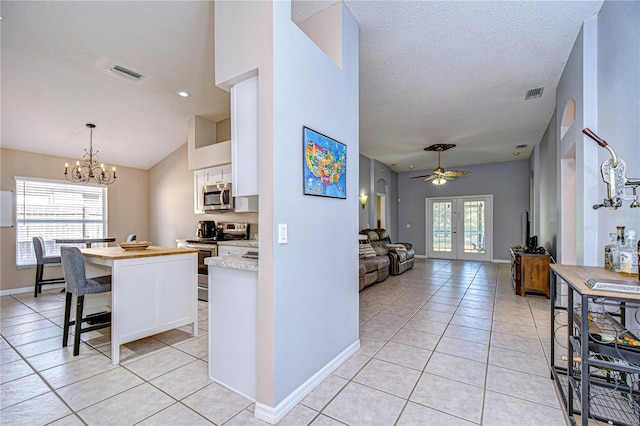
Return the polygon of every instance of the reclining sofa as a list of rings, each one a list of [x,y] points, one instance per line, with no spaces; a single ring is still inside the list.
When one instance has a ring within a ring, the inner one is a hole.
[[[415,252],[411,243],[392,243],[388,233],[385,229],[362,229],[359,234],[366,235],[370,244],[378,252],[382,252],[378,249],[386,250],[386,254],[389,258],[390,262],[390,268],[389,273],[392,275],[399,275],[414,267],[414,260]]]

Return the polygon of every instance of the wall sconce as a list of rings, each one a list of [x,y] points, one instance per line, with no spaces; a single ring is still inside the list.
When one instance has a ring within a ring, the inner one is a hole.
[[[368,200],[368,195],[364,194],[360,194],[359,199],[362,206],[362,209],[364,209]]]

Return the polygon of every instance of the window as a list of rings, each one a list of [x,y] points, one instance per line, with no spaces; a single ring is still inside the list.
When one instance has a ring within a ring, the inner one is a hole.
[[[36,262],[32,239],[35,236],[42,236],[45,241],[47,255],[59,255],[59,245],[55,243],[54,238],[102,238],[106,235],[107,221],[107,191],[105,187],[64,183],[56,181],[16,177],[16,267],[23,267],[34,266]]]

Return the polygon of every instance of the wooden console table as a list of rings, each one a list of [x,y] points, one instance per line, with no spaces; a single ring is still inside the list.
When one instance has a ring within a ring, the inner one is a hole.
[[[512,283],[515,289],[515,293],[521,296],[525,296],[527,292],[533,292],[544,293],[548,299],[550,296],[550,289],[549,285],[550,275],[549,267],[550,263],[550,258],[549,254],[543,254],[527,253],[522,249],[517,249],[512,247],[510,250],[511,254],[511,263]]]

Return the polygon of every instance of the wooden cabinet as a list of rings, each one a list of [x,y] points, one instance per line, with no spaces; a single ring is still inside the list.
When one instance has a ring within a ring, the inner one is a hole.
[[[233,179],[232,193],[234,197],[258,196],[258,76],[254,76],[231,87],[231,159]]]
[[[546,254],[525,253],[522,249],[511,248],[511,265],[512,283],[515,289],[515,293],[521,296],[525,296],[527,292],[535,292],[544,293],[548,299],[550,296],[549,284],[550,274],[549,268],[550,260],[550,256]]]

